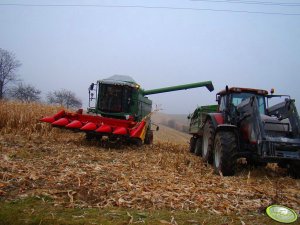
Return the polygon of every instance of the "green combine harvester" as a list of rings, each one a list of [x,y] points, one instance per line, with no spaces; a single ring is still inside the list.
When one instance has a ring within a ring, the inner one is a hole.
[[[145,90],[129,76],[116,75],[105,79],[103,79],[91,84],[89,88],[89,106],[87,110],[87,114],[83,114],[83,109],[79,110],[75,113],[66,112],[63,110],[52,116],[42,118],[41,121],[49,123],[56,127],[72,130],[78,132],[85,132],[87,139],[94,139],[101,140],[104,136],[113,141],[117,140],[133,142],[139,145],[143,143],[147,144],[151,144],[153,140],[153,132],[151,128],[152,101],[147,96],[149,95],[162,93],[189,89],[201,87],[205,87],[210,91],[215,90],[211,81],[200,82],[150,90]]]

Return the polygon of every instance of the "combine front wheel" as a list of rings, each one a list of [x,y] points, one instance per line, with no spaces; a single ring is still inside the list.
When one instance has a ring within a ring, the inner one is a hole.
[[[144,142],[145,144],[149,145],[153,143],[153,131],[149,129],[148,131],[147,129],[147,131]]]
[[[237,151],[237,143],[235,135],[233,132],[225,131],[220,131],[216,134],[214,142],[214,169],[216,174],[222,173],[222,175],[226,176],[230,176],[234,175],[236,164],[236,160],[235,156]]]

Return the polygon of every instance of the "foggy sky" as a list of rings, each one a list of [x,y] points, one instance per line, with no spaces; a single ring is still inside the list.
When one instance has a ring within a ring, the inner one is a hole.
[[[300,81],[300,16],[292,16],[206,11],[129,8],[73,7],[32,7],[0,6],[0,48],[14,52],[22,64],[18,73],[25,83],[34,85],[45,93],[63,88],[73,91],[87,105],[89,83],[115,74],[130,75],[145,89],[149,89],[202,81],[212,80],[216,90],[210,93],[204,88],[154,95],[149,98],[162,107],[166,113],[177,113],[186,114],[192,112],[197,105],[214,104],[216,92],[228,85],[267,89],[275,88],[276,94],[289,94],[295,98],[299,109],[300,95],[299,85]],[[15,3],[58,4],[88,4],[133,5],[184,7],[273,12],[292,13],[300,13],[300,7],[289,7],[201,2],[184,0],[145,1],[141,0],[103,1],[48,1],[13,1]],[[10,1],[0,1],[0,3],[13,3]]]

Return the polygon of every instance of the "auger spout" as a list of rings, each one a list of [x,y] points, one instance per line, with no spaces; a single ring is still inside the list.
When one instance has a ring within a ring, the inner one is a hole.
[[[180,90],[184,90],[196,88],[201,87],[206,87],[211,93],[214,89],[214,87],[211,81],[203,81],[205,82],[200,82],[187,84],[175,86],[173,86],[162,88],[155,89],[149,90],[143,90],[142,94],[145,96],[145,95],[149,95],[161,93],[176,91]]]

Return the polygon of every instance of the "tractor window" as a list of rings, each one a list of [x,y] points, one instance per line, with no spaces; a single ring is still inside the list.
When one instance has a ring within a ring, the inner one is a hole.
[[[233,105],[237,106],[238,105],[243,101],[255,95],[257,97],[258,101],[258,105],[259,111],[261,114],[265,114],[265,97],[261,95],[256,95],[252,93],[233,93],[232,96],[232,101]]]
[[[225,110],[226,108],[226,96],[220,96],[219,110],[220,112]]]

